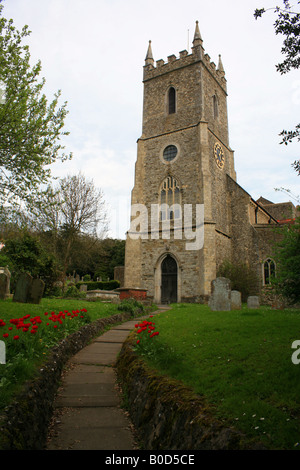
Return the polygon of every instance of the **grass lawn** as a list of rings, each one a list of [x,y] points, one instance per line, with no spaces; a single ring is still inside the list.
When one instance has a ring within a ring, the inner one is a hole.
[[[40,364],[44,361],[49,349],[62,339],[88,322],[114,315],[118,312],[116,304],[97,302],[90,302],[85,300],[53,299],[42,298],[40,305],[16,303],[11,300],[0,300],[0,340],[5,342],[6,364],[0,364],[0,410],[8,404],[12,398],[21,388],[25,381],[31,378]],[[22,327],[16,328],[20,325],[9,321],[24,318]],[[59,312],[69,312],[63,317],[58,317]],[[87,311],[81,312],[82,308]]]
[[[217,417],[226,423],[262,441],[268,447],[274,449],[300,449],[300,365],[293,364],[291,357],[295,350],[291,348],[293,341],[300,340],[300,310],[273,310],[267,306],[256,310],[249,310],[244,306],[240,311],[222,312],[212,312],[207,305],[176,304],[171,310],[155,316],[155,325],[159,335],[143,343],[143,335],[137,349],[151,366],[155,367],[159,372],[180,380],[194,389],[197,393],[206,397]]]

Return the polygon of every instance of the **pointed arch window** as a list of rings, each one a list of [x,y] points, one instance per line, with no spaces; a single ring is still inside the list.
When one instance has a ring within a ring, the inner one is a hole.
[[[168,113],[171,114],[175,113],[176,111],[176,91],[174,87],[170,87],[169,91],[168,92]]]
[[[268,258],[268,259],[264,261],[263,266],[263,285],[270,285],[271,283],[272,278],[276,277],[276,267],[275,263],[272,259]]]
[[[163,182],[161,186],[160,196],[161,216],[162,221],[166,220],[170,220],[179,219],[181,216],[181,195],[180,186],[177,180],[173,177],[169,175]]]

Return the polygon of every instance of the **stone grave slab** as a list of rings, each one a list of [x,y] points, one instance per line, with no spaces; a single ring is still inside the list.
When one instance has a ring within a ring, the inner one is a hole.
[[[224,277],[219,277],[212,281],[212,293],[209,301],[209,305],[212,311],[231,311],[231,284],[230,280]]]
[[[22,273],[19,277],[16,286],[15,292],[13,297],[13,301],[15,302],[26,303],[31,286],[32,282],[32,276],[28,273]]]
[[[232,290],[231,293],[231,309],[233,310],[237,310],[241,309],[242,304],[241,297],[241,292],[234,290]]]
[[[41,301],[44,292],[45,286],[45,282],[40,279],[33,279],[31,286],[28,293],[27,301],[28,303],[39,304]]]
[[[250,309],[256,309],[260,307],[259,297],[257,296],[249,296],[247,300],[247,307]]]

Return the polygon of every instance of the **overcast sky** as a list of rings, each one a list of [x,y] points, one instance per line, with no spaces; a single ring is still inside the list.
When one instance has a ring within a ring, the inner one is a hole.
[[[179,57],[179,51],[191,48],[196,20],[198,20],[205,50],[216,64],[221,53],[227,81],[230,147],[235,151],[235,168],[237,172],[237,181],[255,200],[262,196],[274,202],[293,200],[274,188],[284,187],[299,195],[299,177],[290,165],[293,161],[300,158],[300,144],[280,145],[279,132],[283,129],[293,129],[300,121],[300,75],[296,70],[282,77],[274,67],[281,59],[282,38],[274,34],[275,14],[271,11],[256,21],[253,15],[255,9],[283,4],[282,0],[146,0],[4,0],[3,16],[13,19],[18,29],[27,24],[32,32],[27,40],[33,63],[42,60],[42,76],[46,78],[45,92],[50,101],[59,88],[62,92],[62,100],[68,102],[69,113],[64,127],[71,133],[65,140],[66,152],[73,152],[73,160],[53,165],[53,174],[60,177],[81,172],[103,190],[110,217],[110,236],[123,239],[129,227],[130,201],[137,150],[136,141],[141,135],[143,87],[142,80],[144,61],[150,38],[155,61],[173,54]]]

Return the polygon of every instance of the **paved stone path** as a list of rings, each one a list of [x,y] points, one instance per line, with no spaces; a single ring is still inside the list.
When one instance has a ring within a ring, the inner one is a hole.
[[[120,406],[121,399],[116,382],[116,377],[113,366],[123,343],[139,319],[134,320],[115,326],[100,336],[70,359],[62,379],[62,383],[54,403],[54,415],[49,431],[49,438],[46,450],[132,450],[137,448],[135,443],[131,425],[124,410]],[[163,312],[166,307],[162,307],[151,315]]]

